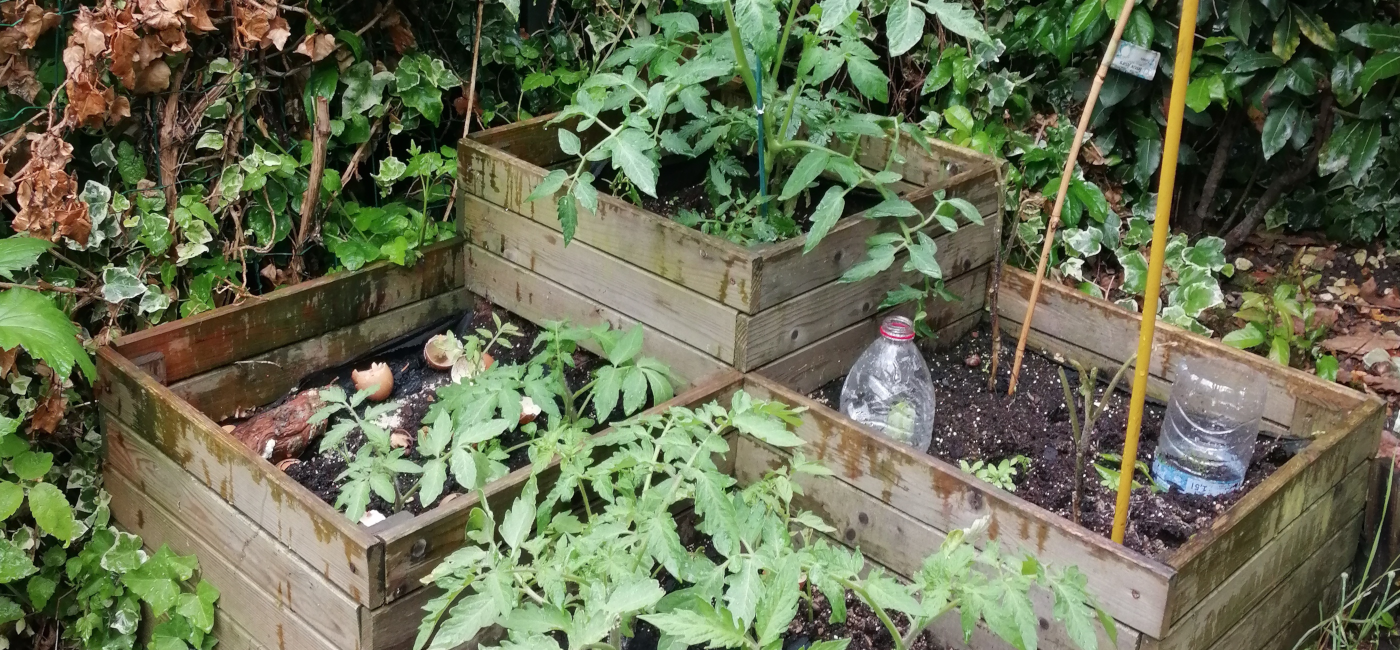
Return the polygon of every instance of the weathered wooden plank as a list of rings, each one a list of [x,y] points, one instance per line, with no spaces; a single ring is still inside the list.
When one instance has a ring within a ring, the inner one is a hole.
[[[361,626],[364,632],[363,648],[375,650],[411,650],[420,625],[425,615],[423,608],[429,600],[441,594],[441,590],[433,586],[427,586],[377,608],[363,610]]]
[[[606,322],[617,328],[627,328],[637,324],[636,320],[534,272],[478,247],[469,244],[466,255],[468,290],[527,319],[535,321],[566,319],[578,325],[592,325]],[[645,331],[643,353],[664,361],[685,384],[691,385],[730,368],[717,359],[676,339],[665,332],[644,324]]]
[[[1327,494],[1310,505],[1302,514],[1256,551],[1252,557],[1208,596],[1174,623],[1158,646],[1164,650],[1189,650],[1208,647],[1261,602],[1262,597],[1283,580],[1343,527],[1351,525],[1362,510],[1366,494],[1366,478],[1367,466],[1363,464],[1353,470]],[[1329,548],[1332,553],[1349,554],[1356,550],[1354,545]]]
[[[434,586],[428,586],[376,609],[362,609],[362,627],[364,631],[363,647],[374,650],[411,650],[421,622],[425,614],[423,608],[430,599],[440,594],[441,590]],[[452,650],[475,650],[484,644],[495,646],[505,635],[505,630],[497,625],[478,633],[472,640],[457,646]]]
[[[171,391],[217,422],[271,402],[293,390],[306,375],[347,362],[368,350],[418,328],[426,326],[471,307],[469,294],[462,289],[438,295],[327,333],[311,338],[171,384]]]
[[[219,608],[249,632],[257,643],[272,648],[292,648],[312,650],[359,650],[358,615],[345,622],[356,629],[351,638],[332,638],[324,636],[285,604],[263,590],[243,571],[244,565],[221,555],[199,534],[187,529],[180,517],[146,499],[135,486],[135,480],[118,472],[108,471],[105,475],[105,483],[114,496],[114,504],[119,493],[123,503],[144,502],[137,512],[125,512],[132,519],[119,520],[123,527],[142,537],[145,544],[152,549],[165,545],[180,554],[195,554],[199,559],[201,575],[220,589]]]
[[[523,219],[477,197],[467,196],[464,201],[470,238],[473,244],[642,321],[723,361],[733,362],[737,323],[737,310],[642,269],[622,263],[618,259],[577,240],[565,247],[560,234],[529,220]]]
[[[579,156],[565,154],[559,145],[558,132],[562,129],[568,129],[580,138],[580,151],[586,151],[608,134],[601,128],[595,127],[580,134],[576,132],[577,117],[555,125],[548,124],[559,114],[553,113],[473,133],[469,136],[470,140],[501,151],[518,158],[529,164],[545,169],[570,160],[577,160]]]
[[[900,137],[898,145],[899,156],[906,162],[891,164],[890,169],[901,174],[908,182],[933,189],[941,189],[952,184],[952,179],[973,169],[998,164],[994,158],[978,151],[937,140],[929,140],[927,150],[908,137]],[[884,169],[891,148],[892,140],[888,139],[862,138],[861,147],[856,160],[863,166],[873,169]]]
[[[916,271],[904,271],[905,259],[899,259],[887,270],[865,281],[857,283],[829,282],[791,299],[753,315],[739,314],[739,338],[735,345],[735,367],[748,371],[816,342],[850,324],[874,315],[889,291],[903,284],[918,284],[922,275]],[[993,239],[991,229],[971,227],[940,235],[935,241],[938,247],[939,262],[951,291],[967,297],[978,307],[985,293],[986,265],[994,256],[996,243]],[[984,283],[981,290],[973,286],[980,278]]]
[[[1361,519],[1359,515],[1334,535],[1301,566],[1261,599],[1260,604],[1210,648],[1214,650],[1238,650],[1264,647],[1281,629],[1287,629],[1302,619],[1316,623],[1325,588],[1321,585],[1327,585],[1349,567],[1359,538]]]
[[[1292,619],[1284,621],[1271,639],[1259,646],[1254,650],[1299,650],[1300,644],[1311,630],[1321,622],[1324,616],[1333,616],[1336,612],[1334,608],[1339,602],[1344,582],[1338,575],[1319,591],[1317,601],[1320,605],[1310,607],[1306,606],[1299,610]],[[1319,646],[1302,645],[1301,648],[1311,648]],[[1311,640],[1315,642],[1319,640],[1314,636]],[[1353,581],[1346,584],[1355,584]]]
[[[865,258],[868,238],[878,233],[897,230],[898,224],[894,219],[870,219],[859,213],[840,220],[824,238],[819,246],[810,252],[804,252],[806,235],[753,249],[760,258],[756,287],[757,309],[766,310],[820,286],[834,282],[848,269]],[[947,191],[950,197],[965,198],[975,205],[988,224],[982,227],[965,225],[995,242],[994,224],[1000,198],[994,171],[990,166],[966,173]],[[933,208],[933,189],[925,188],[906,197],[916,205],[926,210]],[[945,231],[936,225],[925,230],[935,238]],[[977,265],[991,260],[990,254]]]
[[[218,640],[218,650],[269,650],[255,640],[252,634],[245,628],[234,621],[231,614],[223,609],[220,605],[216,604],[215,609],[215,621],[211,636]]]
[[[913,304],[887,310],[849,326],[775,360],[758,369],[758,373],[799,393],[806,394],[847,372],[858,357],[878,335],[879,324],[886,318],[894,315],[913,316]],[[985,305],[985,293],[989,266],[970,272],[949,283],[948,289],[963,298],[958,301],[929,304],[928,322],[937,335],[935,345],[940,346],[957,341],[981,322]]]
[[[124,527],[133,530],[147,526],[148,512],[153,505],[169,513],[178,513],[181,527],[197,537],[201,545],[232,564],[267,596],[309,624],[328,639],[338,643],[357,638],[359,605],[256,525],[148,443],[109,416],[105,420],[108,450],[106,465],[109,477],[114,472],[121,475],[123,484],[114,487],[108,480],[113,515]]]
[[[380,313],[452,290],[462,285],[461,240],[455,240],[428,247],[422,260],[410,269],[380,262],[359,271],[329,275],[241,302],[122,337],[115,346],[123,355],[149,370],[162,383],[169,383],[339,328]]]
[[[915,452],[882,437],[864,432],[855,422],[837,412],[757,375],[748,375],[744,387],[754,396],[809,407],[795,433],[814,446],[812,455],[825,463],[847,482],[917,520],[940,530],[967,527],[981,517],[991,516],[990,537],[1001,541],[1008,549],[1024,548],[1043,560],[1063,566],[1074,565],[1090,577],[1089,589],[1114,618],[1148,635],[1162,635],[1167,621],[1163,618],[1172,572],[1171,568],[1121,546],[1002,490],[992,489],[942,460]]]
[[[1191,610],[1255,555],[1257,551],[1314,503],[1376,452],[1385,410],[1375,403],[1358,409],[1341,429],[1315,440],[1213,522],[1208,529],[1195,535],[1168,558],[1168,564],[1177,569],[1166,611],[1169,621],[1175,621]]]
[[[380,542],[223,431],[217,425],[110,347],[98,350],[99,385],[98,400],[105,413],[148,441],[239,511],[291,549],[357,602],[374,607],[384,600],[380,580],[383,557]]]
[[[421,586],[420,579],[427,574],[449,554],[464,545],[466,520],[472,510],[479,502],[479,493],[459,496],[399,526],[380,532],[385,548],[385,574],[386,588],[390,599],[398,598]],[[694,406],[723,398],[738,388],[741,377],[737,372],[729,371],[708,379],[668,401],[649,409],[648,413],[657,413],[678,405]],[[489,485],[484,491],[493,511],[503,512],[516,497],[533,470],[528,465]],[[557,460],[540,475],[542,495],[557,473]]]
[[[840,542],[860,550],[864,555],[907,580],[918,574],[926,557],[936,554],[947,533],[916,520],[837,477],[797,475],[794,480],[803,487],[803,493],[793,495],[793,506],[814,512],[836,529]],[[741,486],[761,480],[767,471],[788,464],[785,456],[742,435],[735,442],[735,476]],[[1042,619],[1039,647],[1057,650],[1079,650],[1069,638],[1063,626],[1052,619],[1053,596],[1038,589],[1032,594],[1037,613]],[[1009,650],[1010,645],[980,626],[979,633],[974,633],[974,646],[979,650]],[[1097,631],[1101,647],[1129,650],[1135,646],[1137,634],[1129,629],[1120,630],[1118,644],[1114,645],[1100,627]],[[949,619],[934,622],[934,633],[941,639],[962,638],[961,625],[955,613]]]
[[[1175,377],[1174,363],[1180,359],[1201,359],[1213,364],[1224,364],[1264,376],[1268,382],[1265,416],[1296,437],[1312,437],[1326,429],[1300,428],[1307,423],[1326,423],[1313,416],[1297,426],[1293,424],[1297,398],[1305,399],[1339,413],[1346,413],[1368,401],[1364,395],[1296,369],[1287,368],[1254,354],[1233,348],[1167,324],[1158,324],[1150,373],[1170,383]],[[1043,285],[1032,328],[1112,359],[1111,371],[1136,352],[1140,315],[1120,308],[1106,301],[1091,298],[1053,281]],[[1021,321],[1034,277],[1030,274],[1007,266],[1003,273],[999,311],[1004,319]]]
[[[756,257],[744,247],[647,212],[620,199],[600,192],[597,212],[580,209],[573,243],[582,243],[730,307],[752,311],[753,289],[751,281],[756,274]],[[477,197],[514,215],[520,215],[556,233],[560,231],[555,202],[551,200],[525,201],[532,190],[546,174],[545,170],[508,154],[465,139],[459,150],[459,159],[468,173],[464,178],[464,194]],[[470,221],[467,201],[458,201],[465,221]]]

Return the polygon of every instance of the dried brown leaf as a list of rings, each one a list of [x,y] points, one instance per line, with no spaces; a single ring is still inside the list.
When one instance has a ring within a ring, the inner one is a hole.
[[[1370,277],[1360,285],[1360,297],[1368,303],[1374,306],[1395,309],[1400,309],[1400,296],[1392,289],[1388,289],[1384,295],[1380,293],[1375,277]]]
[[[1354,376],[1359,379],[1368,387],[1379,392],[1396,393],[1400,393],[1400,377],[1390,376],[1380,376],[1362,372],[1355,372]]]
[[[172,29],[183,29],[184,21],[181,14],[186,8],[186,0],[138,0],[137,4],[140,12],[139,21],[144,26],[157,31]]]
[[[189,0],[183,14],[187,19],[187,25],[191,28],[198,32],[205,32],[214,31],[217,29],[208,15],[208,0]]]
[[[15,365],[19,349],[18,347],[5,350],[0,350],[0,379],[6,378],[13,369]]]
[[[86,203],[77,200],[77,182],[65,170],[72,157],[72,146],[55,131],[28,135],[30,143],[30,159],[16,176],[17,182],[16,201],[20,207],[12,223],[14,231],[26,231],[53,241],[68,237],[85,245],[91,229],[91,222]]]
[[[56,431],[66,412],[67,398],[61,382],[51,370],[45,373],[47,377],[47,395],[41,400],[31,416],[30,423],[30,431],[51,434]]]
[[[313,34],[305,37],[294,52],[308,57],[314,62],[318,62],[324,59],[335,51],[336,43],[334,36],[330,34]]]
[[[3,13],[5,18],[4,23],[9,26],[0,32],[0,53],[13,55],[34,48],[41,35],[57,26],[61,20],[59,15],[40,6],[33,0],[27,0],[19,2],[7,2],[3,4],[10,5]]]
[[[1378,349],[1387,350],[1400,349],[1400,334],[1390,331],[1383,332],[1369,331],[1362,331],[1331,337],[1321,342],[1322,347],[1330,351],[1363,356],[1369,352]]]
[[[290,27],[286,20],[279,15],[270,21],[269,26],[269,30],[261,43],[262,47],[266,48],[273,45],[278,51],[282,50],[291,35]]]
[[[380,22],[381,27],[386,30],[396,51],[401,54],[416,47],[416,39],[407,20],[397,8],[391,6],[386,12]]]
[[[170,87],[171,70],[164,60],[156,60],[139,72],[133,91],[139,94],[155,93],[164,91]]]

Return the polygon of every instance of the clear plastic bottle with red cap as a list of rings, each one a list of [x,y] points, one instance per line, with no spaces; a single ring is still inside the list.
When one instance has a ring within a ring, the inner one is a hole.
[[[841,392],[841,411],[847,416],[892,439],[926,452],[931,442],[935,410],[935,396],[929,368],[915,344],[913,323],[905,317],[889,317],[881,324],[879,337],[860,356],[847,376]]]

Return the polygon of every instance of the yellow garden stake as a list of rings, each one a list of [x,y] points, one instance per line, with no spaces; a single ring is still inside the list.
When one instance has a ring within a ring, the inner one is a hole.
[[[1047,227],[1034,281],[1023,318],[1009,380],[1008,395],[1014,393],[1022,363],[1028,335],[1054,241],[1054,235],[1060,220],[1067,193],[1088,126],[1099,95],[1134,7],[1134,0],[1124,0],[1109,42],[1088,94],[1066,161],[1055,203]]]
[[[1173,73],[1173,77],[1161,168],[1152,242],[1142,309],[1142,321],[1138,343],[1133,386],[1111,540],[1121,544],[1124,538],[1146,394],[1166,244],[1170,235],[1169,224],[1184,110],[1193,50],[1198,0],[1183,0]]]

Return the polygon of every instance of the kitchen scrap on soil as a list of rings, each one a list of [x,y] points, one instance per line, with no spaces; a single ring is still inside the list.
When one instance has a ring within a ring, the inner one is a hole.
[[[378,422],[387,430],[406,435],[409,453],[404,457],[421,465],[426,459],[417,452],[418,432],[439,388],[450,383],[450,372],[433,369],[424,358],[424,345],[418,344],[396,349],[311,375],[301,381],[298,391],[335,385],[352,395],[357,391],[351,376],[354,371],[370,368],[373,363],[384,363],[393,372],[393,387],[388,399],[399,403],[399,408],[385,415]],[[450,330],[459,337],[474,333],[479,328],[493,329],[493,314],[518,328],[522,336],[508,339],[509,349],[498,344],[489,351],[497,364],[526,364],[535,354],[532,345],[541,328],[535,324],[484,300],[478,300],[473,311],[441,331]],[[327,503],[334,503],[341,489],[337,479],[346,468],[344,460],[334,451],[320,453],[318,440],[313,439],[296,460],[284,468],[287,475],[309,489]],[[603,361],[596,356],[581,349],[574,354],[574,367],[565,369],[565,379],[571,390],[577,391],[589,381],[592,373]],[[528,464],[528,449],[523,447],[513,452],[505,464],[512,470]],[[502,437],[503,446],[508,448],[526,440],[526,433],[514,428]],[[364,434],[357,430],[345,441],[352,453],[366,442]],[[389,515],[393,507],[375,495],[368,508]],[[418,514],[426,510],[416,498],[407,502],[407,511]],[[407,488],[418,477],[403,474],[399,479],[401,488]],[[547,428],[549,416],[542,413],[535,420],[540,430]],[[281,404],[280,400],[257,411],[262,412]],[[462,492],[459,488],[447,490],[446,495]]]
[[[1015,396],[1005,395],[1010,364],[1000,364],[996,391],[987,391],[986,364],[979,361],[987,355],[988,330],[985,326],[951,345],[937,351],[922,350],[932,373],[937,403],[933,440],[929,453],[951,463],[981,460],[991,463],[1024,455],[1031,465],[1015,477],[1015,495],[1068,519],[1073,489],[1074,456],[1069,415],[1055,361],[1038,353],[1026,354]],[[1125,546],[1160,559],[1178,548],[1286,462],[1292,453],[1278,439],[1260,434],[1242,488],[1213,498],[1174,491],[1155,493],[1145,487],[1133,491]],[[1095,462],[1117,471],[1119,464],[1102,459],[1100,453],[1121,453],[1127,418],[1130,374],[1111,397],[1093,432],[1084,465],[1084,492],[1081,503],[1082,525],[1107,538],[1111,530],[1116,498],[1115,490],[1102,486]],[[1164,404],[1148,402],[1144,413],[1138,459],[1151,466],[1165,411]],[[815,390],[810,396],[838,411],[844,375]],[[1014,341],[1003,338],[1002,358],[1011,359]],[[1073,390],[1078,388],[1078,373],[1071,368],[1066,369]],[[1082,414],[1083,404],[1075,390],[1076,408]],[[1139,471],[1134,480],[1146,485],[1148,481]],[[1101,398],[1102,383],[1093,393]]]

